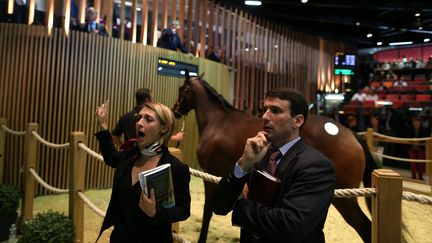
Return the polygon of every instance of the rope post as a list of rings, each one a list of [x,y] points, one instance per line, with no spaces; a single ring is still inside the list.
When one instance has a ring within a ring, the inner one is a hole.
[[[6,126],[7,124],[7,120],[4,118],[0,118],[0,185],[4,183],[4,162],[5,164],[4,158],[6,139],[6,132],[5,130],[1,128],[2,125]]]
[[[369,150],[370,151],[374,151],[373,136],[374,131],[373,128],[368,128],[366,134],[366,139]]]
[[[402,228],[401,210],[402,202],[402,179],[400,175],[393,171],[388,169],[377,169],[372,172],[372,187],[376,187],[376,194],[372,198],[372,243],[386,243],[384,242],[400,243],[402,239],[402,234],[401,236]]]
[[[83,132],[72,132],[70,136],[70,160],[69,193],[69,217],[72,221],[74,225],[75,229],[75,242],[83,242],[84,222],[84,205],[83,201],[79,198],[78,193],[80,191],[84,191],[85,167],[85,151],[79,148],[78,144],[84,142],[85,137]]]
[[[38,131],[38,123],[28,123],[27,125],[25,137],[25,156],[23,180],[24,189],[21,216],[22,223],[33,218],[33,209],[35,190],[35,179],[30,172],[30,168],[35,169],[36,171],[37,149],[37,140],[32,134],[33,131]]]
[[[431,188],[430,195],[432,195],[432,178],[431,167],[431,163],[429,162],[430,163],[425,163],[425,169],[426,167],[425,173],[429,178],[429,184]],[[431,152],[431,139],[430,139],[426,141],[425,148],[425,159],[427,160],[431,160],[432,157]]]

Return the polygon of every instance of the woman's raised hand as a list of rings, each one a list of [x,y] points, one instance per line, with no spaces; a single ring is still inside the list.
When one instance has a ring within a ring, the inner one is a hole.
[[[102,105],[97,107],[95,113],[97,118],[98,124],[101,130],[105,130],[108,129],[108,118],[109,104],[109,100],[106,100]]]

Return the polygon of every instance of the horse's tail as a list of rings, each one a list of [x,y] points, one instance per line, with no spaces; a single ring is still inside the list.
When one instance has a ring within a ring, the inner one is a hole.
[[[364,152],[365,158],[365,168],[363,178],[363,184],[365,188],[371,187],[371,179],[373,170],[378,169],[378,167],[373,157],[365,140],[359,135],[355,133],[354,134],[354,135],[361,146]],[[369,197],[365,199],[369,210],[371,213],[371,200]]]

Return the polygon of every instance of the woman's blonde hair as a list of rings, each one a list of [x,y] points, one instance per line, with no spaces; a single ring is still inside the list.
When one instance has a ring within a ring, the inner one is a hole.
[[[147,107],[155,112],[157,117],[160,122],[162,127],[165,127],[165,131],[162,132],[159,142],[161,145],[166,146],[173,132],[175,125],[175,118],[173,113],[170,108],[158,102],[148,102],[143,106]]]

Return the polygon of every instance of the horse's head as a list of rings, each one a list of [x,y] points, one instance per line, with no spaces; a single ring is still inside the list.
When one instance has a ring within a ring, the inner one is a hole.
[[[193,95],[191,91],[192,80],[198,78],[196,77],[190,77],[187,75],[183,85],[179,88],[179,95],[177,100],[172,110],[174,114],[177,119],[182,117],[182,116],[187,114],[188,112],[194,108],[193,99]]]

